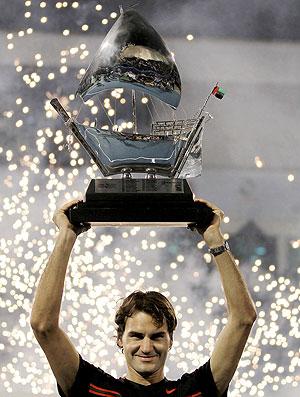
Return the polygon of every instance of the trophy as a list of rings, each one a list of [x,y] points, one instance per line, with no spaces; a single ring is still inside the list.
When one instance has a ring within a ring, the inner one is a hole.
[[[185,226],[194,225],[202,229],[209,225],[213,216],[211,209],[204,203],[194,201],[187,179],[202,174],[202,147],[203,127],[213,117],[204,110],[210,97],[215,96],[221,99],[224,94],[218,84],[214,87],[194,117],[177,120],[174,115],[181,99],[181,79],[173,56],[156,30],[142,17],[136,11],[130,10],[125,12],[121,11],[120,16],[106,36],[81,81],[75,96],[84,105],[90,101],[98,100],[104,111],[108,108],[100,97],[104,93],[127,93],[132,122],[116,118],[116,108],[110,113],[115,115],[110,125],[104,125],[101,119],[91,123],[79,121],[79,111],[75,117],[70,117],[57,98],[51,99],[51,104],[61,117],[69,130],[86,150],[101,172],[103,177],[91,180],[85,195],[85,199],[69,210],[69,219],[73,224],[88,222],[94,225],[116,226],[133,225]],[[151,122],[146,122],[146,130],[141,127],[143,116],[139,120],[137,101],[138,95],[143,95],[143,100],[151,102],[145,106],[150,115]],[[156,111],[154,101],[173,112],[173,118],[166,119]],[[120,106],[115,100],[115,107]]]

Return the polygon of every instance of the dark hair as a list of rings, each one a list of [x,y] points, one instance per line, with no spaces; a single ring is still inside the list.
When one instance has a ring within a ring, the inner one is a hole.
[[[177,320],[173,306],[167,298],[159,292],[153,291],[141,292],[143,291],[135,291],[124,299],[115,316],[115,322],[117,325],[117,340],[121,339],[125,329],[127,318],[133,316],[137,312],[144,312],[152,316],[155,324],[160,328],[163,324],[165,319],[171,340],[173,340],[173,332],[177,325]]]

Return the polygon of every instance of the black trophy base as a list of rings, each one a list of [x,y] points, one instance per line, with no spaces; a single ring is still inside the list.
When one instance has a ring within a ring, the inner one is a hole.
[[[204,229],[209,225],[213,217],[213,211],[204,203],[194,201],[192,192],[186,180],[182,179],[138,179],[124,178],[122,179],[95,179],[91,181],[87,190],[85,201],[79,203],[74,207],[69,210],[69,218],[71,222],[75,224],[88,222],[95,226],[97,225],[108,226],[160,226],[185,227],[196,223],[199,228]]]

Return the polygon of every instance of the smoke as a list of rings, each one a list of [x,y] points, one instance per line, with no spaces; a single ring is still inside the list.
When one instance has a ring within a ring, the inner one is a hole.
[[[152,18],[152,23],[158,26],[160,30],[166,35],[170,32],[175,32],[179,36],[183,34],[192,33],[200,37],[225,37],[230,38],[234,37],[241,38],[270,40],[283,39],[299,39],[300,35],[300,29],[297,23],[300,13],[300,8],[298,0],[289,0],[282,3],[269,0],[262,2],[258,0],[246,3],[241,0],[235,0],[221,1],[217,0],[209,1],[203,0],[195,1],[191,0],[185,1],[165,1],[163,6],[164,10],[162,14],[162,2],[158,0],[151,2],[151,6],[140,5],[140,8]]]

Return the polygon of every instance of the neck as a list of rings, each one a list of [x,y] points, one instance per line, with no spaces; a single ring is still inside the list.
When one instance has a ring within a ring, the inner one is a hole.
[[[157,372],[152,373],[148,375],[149,374],[141,374],[137,372],[133,369],[132,368],[128,368],[126,379],[139,384],[149,386],[149,385],[157,383],[164,379],[164,374],[162,369]]]

